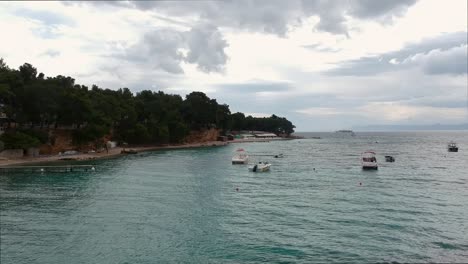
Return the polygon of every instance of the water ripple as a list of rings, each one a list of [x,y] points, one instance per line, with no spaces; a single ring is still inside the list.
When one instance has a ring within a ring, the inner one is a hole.
[[[245,166],[232,166],[229,161],[238,144],[225,147],[152,152],[97,162],[97,172],[91,173],[0,175],[1,263],[261,263],[304,263],[453,262],[467,262],[468,199],[466,170],[468,153],[447,154],[445,148],[446,138],[457,141],[462,149],[468,149],[468,134],[454,133],[359,133],[353,138],[337,138],[332,134],[321,134],[322,139],[263,143],[246,143],[242,147],[248,151],[260,153],[285,153],[283,159],[261,158],[273,163],[271,172],[262,174],[250,173]],[[359,166],[359,154],[370,147],[377,152],[380,165],[379,171],[363,172]],[[385,163],[383,155],[396,156],[396,163]]]

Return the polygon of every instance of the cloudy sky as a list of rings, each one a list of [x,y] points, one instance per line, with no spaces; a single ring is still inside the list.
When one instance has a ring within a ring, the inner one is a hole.
[[[299,131],[321,131],[343,129],[370,124],[455,124],[468,122],[467,95],[467,0],[461,0],[338,0],[334,1],[316,0],[227,0],[223,1],[202,1],[70,2],[0,2],[0,54],[10,67],[16,68],[25,62],[31,63],[47,76],[66,75],[74,77],[77,83],[115,89],[127,87],[136,92],[146,89],[157,90],[184,95],[192,91],[203,91],[220,102],[229,104],[232,112],[239,111],[256,116],[268,116],[274,113],[291,119]]]

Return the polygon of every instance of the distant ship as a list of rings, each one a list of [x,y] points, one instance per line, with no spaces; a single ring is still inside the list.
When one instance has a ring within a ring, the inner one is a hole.
[[[351,130],[339,130],[334,132],[340,134],[345,134],[353,136],[355,136],[355,133]]]

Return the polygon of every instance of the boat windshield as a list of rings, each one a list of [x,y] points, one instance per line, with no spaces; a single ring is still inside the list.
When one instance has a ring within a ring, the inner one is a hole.
[[[364,157],[362,160],[365,162],[376,162],[376,158],[374,157]]]

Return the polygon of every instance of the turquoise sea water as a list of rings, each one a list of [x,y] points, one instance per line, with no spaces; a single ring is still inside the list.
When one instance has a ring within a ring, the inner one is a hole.
[[[232,144],[226,147],[148,152],[97,162],[96,172],[78,173],[0,174],[0,260],[1,264],[14,263],[247,263],[391,262],[468,262],[468,132],[402,132],[398,133],[357,133],[356,137],[339,136],[332,133],[319,134],[323,139],[306,139],[265,143]],[[239,146],[251,153],[284,153],[282,160],[259,155],[258,159],[272,162],[271,172],[252,174],[244,165],[230,165],[230,158]],[[360,152],[375,149],[380,166],[378,171],[361,171],[359,158]],[[461,150],[457,153],[447,153],[446,143],[455,139]],[[383,155],[394,155],[396,163],[385,163]]]

